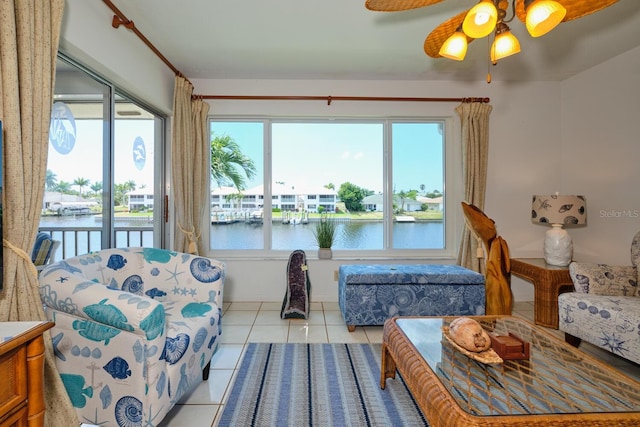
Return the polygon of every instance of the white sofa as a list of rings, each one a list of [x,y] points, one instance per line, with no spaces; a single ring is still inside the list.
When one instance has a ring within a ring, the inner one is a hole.
[[[103,426],[157,426],[173,406],[200,381],[208,379],[211,359],[218,345],[220,333],[225,265],[221,262],[202,257],[159,249],[138,247],[123,249],[108,249],[52,263],[39,276],[41,296],[48,319],[56,323],[51,332],[58,369],[81,422]]]
[[[638,285],[638,265],[640,261],[640,231],[633,238],[631,249],[631,265],[625,266],[572,262],[568,268],[576,291],[562,294],[558,297],[559,311],[559,329],[564,332],[566,341],[577,346],[583,340],[637,363],[640,363],[640,289]]]

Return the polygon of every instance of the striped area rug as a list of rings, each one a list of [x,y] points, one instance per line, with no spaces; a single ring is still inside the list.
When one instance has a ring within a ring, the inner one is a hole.
[[[233,426],[271,426],[275,427],[300,426],[429,426],[399,374],[393,379],[388,379],[384,390],[380,389],[380,374],[381,344],[282,344],[250,343],[247,348],[231,392],[218,425],[222,427]]]

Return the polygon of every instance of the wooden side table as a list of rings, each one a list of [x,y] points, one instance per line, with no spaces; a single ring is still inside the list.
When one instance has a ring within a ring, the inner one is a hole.
[[[51,322],[29,321],[27,322],[0,322],[0,426],[39,427],[44,425],[45,404],[44,397],[44,366],[45,348],[42,334],[55,325]]]
[[[518,277],[532,282],[534,287],[534,319],[536,324],[551,328],[558,329],[558,297],[559,293],[573,290],[573,284],[570,276],[568,267],[560,267],[547,264],[542,258],[511,258],[511,273]]]

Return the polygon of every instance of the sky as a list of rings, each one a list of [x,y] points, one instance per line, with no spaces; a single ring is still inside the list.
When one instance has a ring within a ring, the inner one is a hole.
[[[272,127],[273,141],[273,180],[294,186],[305,187],[323,186],[332,182],[337,189],[345,181],[377,193],[383,190],[383,124],[377,123],[295,123],[274,123]],[[420,185],[425,184],[425,191],[438,190],[443,192],[443,168],[442,164],[443,138],[438,124],[412,123],[395,123],[393,127],[394,146],[393,155],[394,186],[396,191],[420,190]],[[262,148],[263,130],[262,123],[230,122],[213,122],[214,135],[229,135],[241,146],[244,153],[255,159],[262,159]],[[262,184],[263,166],[261,161],[256,161],[257,175],[247,183],[247,188]]]
[[[91,184],[103,181],[103,165],[102,142],[103,122],[99,120],[75,120],[75,141],[70,151],[66,153],[66,149],[60,152],[50,138],[47,169],[52,171],[56,176],[58,182],[64,181],[71,184],[78,178],[88,179]],[[153,162],[154,152],[154,120],[116,120],[115,133],[115,157],[114,161],[115,179],[116,184],[121,184],[133,179],[139,189],[143,185],[149,189],[153,189],[154,177],[154,166]],[[137,164],[134,160],[134,146],[139,153],[141,140],[144,146],[146,157],[144,164],[139,160]],[[72,186],[75,191],[78,187]]]
[[[337,190],[346,181],[379,194],[383,189],[383,163],[384,155],[383,136],[384,128],[381,122],[350,123],[340,122],[276,122],[272,124],[273,180],[298,189],[323,187],[332,182]],[[419,190],[422,184],[426,191],[443,190],[443,140],[441,126],[436,123],[411,123],[397,122],[392,125],[393,145],[393,179],[395,191]],[[88,179],[91,184],[102,181],[102,120],[76,120],[73,124],[75,128],[75,138],[71,150],[60,150],[50,141],[48,167],[56,176],[58,182],[64,181],[72,184],[78,178]],[[154,120],[117,120],[115,134],[115,182],[119,184],[132,180],[141,188],[153,189]],[[239,144],[243,152],[254,160],[257,174],[247,182],[247,189],[263,184],[263,122],[212,122],[213,135],[229,135]],[[135,151],[139,152],[142,144],[147,156],[144,162],[136,162]]]

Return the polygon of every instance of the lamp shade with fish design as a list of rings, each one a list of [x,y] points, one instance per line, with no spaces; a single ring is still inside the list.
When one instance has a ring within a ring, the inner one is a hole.
[[[544,257],[546,262],[551,265],[562,266],[567,266],[571,261],[573,253],[573,245],[570,235],[562,226],[585,225],[587,216],[586,209],[586,201],[584,196],[576,195],[560,195],[556,193],[555,195],[534,195],[532,203],[532,222],[551,226],[552,228],[547,231],[544,243]]]

